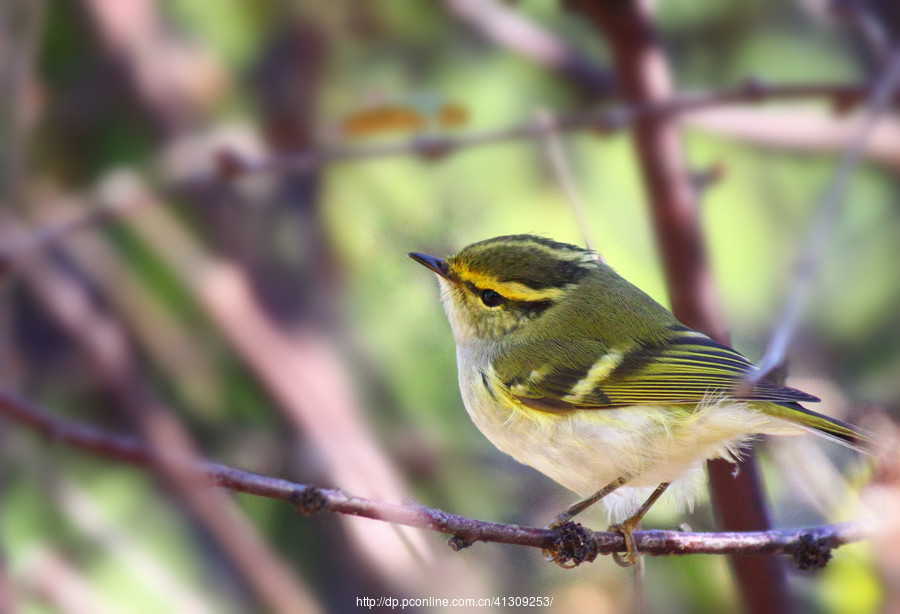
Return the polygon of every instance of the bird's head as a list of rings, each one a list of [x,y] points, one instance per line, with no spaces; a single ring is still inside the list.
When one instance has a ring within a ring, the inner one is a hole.
[[[531,235],[513,235],[493,238],[469,245],[457,254],[446,259],[410,252],[410,257],[432,270],[439,276],[443,301],[457,344],[469,344],[476,341],[497,341],[544,315],[578,285],[585,276],[596,270],[598,262],[594,253],[583,248]]]

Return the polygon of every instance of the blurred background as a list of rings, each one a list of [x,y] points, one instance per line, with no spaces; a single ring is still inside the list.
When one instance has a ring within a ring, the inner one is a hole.
[[[587,22],[555,0],[346,1],[3,0],[0,12],[0,205],[5,251],[62,224],[61,236],[7,265],[0,303],[0,382],[61,416],[252,471],[327,486],[383,501],[412,501],[480,519],[543,526],[575,496],[495,450],[467,418],[457,388],[454,347],[432,276],[405,256],[409,250],[444,255],[489,236],[528,232],[582,245],[587,234],[614,268],[665,305],[669,304],[640,172],[628,134],[582,130],[560,135],[568,168],[585,206],[586,224],[579,224],[540,137],[461,147],[447,155],[420,144],[529,123],[539,114],[560,116],[619,105],[605,42]],[[544,561],[537,550],[488,543],[451,553],[445,536],[331,514],[303,517],[286,503],[213,491],[191,495],[161,476],[73,450],[0,417],[0,612],[350,612],[362,597],[552,596],[552,612],[623,612],[632,607],[632,574],[605,557],[569,572]],[[824,96],[786,102],[737,104],[683,116],[684,144],[701,199],[703,227],[721,301],[737,349],[759,359],[792,280],[793,264],[853,123],[853,110]],[[788,383],[823,398],[817,410],[888,434],[900,407],[900,188],[900,125],[886,117],[864,152],[791,353]],[[864,84],[878,75],[881,61],[856,23],[825,0],[708,2],[681,0],[652,7],[679,92],[730,89],[751,78],[774,84]],[[861,457],[828,442],[793,437],[757,446],[775,527],[801,527],[852,519],[867,505],[900,518],[897,470],[873,471]],[[897,533],[880,548],[864,543],[840,548],[820,573],[789,572],[790,585],[808,612],[874,612],[889,608],[898,577]],[[647,557],[645,591],[651,611],[732,612],[740,605],[724,556]],[[708,500],[686,516],[658,506],[647,518],[650,528],[714,529]],[[897,8],[888,0],[870,0],[868,21],[888,38],[900,28]],[[606,519],[596,513],[587,524],[604,529]],[[247,173],[265,160],[274,168]]]

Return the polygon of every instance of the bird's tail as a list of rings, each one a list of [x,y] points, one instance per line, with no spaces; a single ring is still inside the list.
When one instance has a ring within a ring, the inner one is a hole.
[[[804,427],[820,435],[847,446],[857,451],[866,452],[873,439],[872,435],[860,428],[830,417],[818,413],[805,408],[798,403],[785,403],[776,405],[769,411],[774,415]]]

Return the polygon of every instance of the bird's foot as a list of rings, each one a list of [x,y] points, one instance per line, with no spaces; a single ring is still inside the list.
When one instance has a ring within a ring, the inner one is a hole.
[[[640,555],[633,534],[634,530],[640,525],[640,519],[630,518],[621,523],[609,526],[608,530],[622,534],[626,547],[626,553],[624,556],[617,552],[612,552],[612,557],[617,564],[622,567],[630,567],[636,564]]]

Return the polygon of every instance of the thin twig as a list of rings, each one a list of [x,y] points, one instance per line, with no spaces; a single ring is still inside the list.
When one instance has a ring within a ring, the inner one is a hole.
[[[759,381],[779,365],[783,361],[824,259],[829,238],[837,221],[849,183],[859,162],[862,151],[877,124],[878,120],[887,109],[900,83],[900,49],[894,51],[886,68],[874,90],[857,133],[845,149],[838,166],[818,205],[818,212],[799,259],[793,282],[780,317],[764,354],[752,375],[750,381]]]
[[[541,138],[548,130],[559,133],[590,129],[602,134],[610,134],[624,129],[639,121],[685,114],[734,103],[815,98],[827,98],[844,105],[868,96],[871,90],[865,85],[841,84],[770,85],[755,81],[748,81],[732,89],[713,92],[681,94],[670,99],[631,106],[554,118],[549,123],[536,120],[499,129],[461,136],[438,135],[422,137],[403,142],[365,146],[336,146],[332,148],[302,151],[292,155],[252,159],[229,152],[222,152],[215,171],[190,177],[161,190],[164,202],[223,181],[232,181],[252,175],[277,173],[286,171],[309,172],[325,165],[400,156],[417,156],[427,159],[438,158],[462,150],[517,140]],[[72,232],[107,221],[125,213],[125,209],[120,209],[116,199],[102,199],[97,206],[74,218],[35,232],[33,237],[0,246],[0,265],[7,264],[26,253],[40,250],[57,242]]]
[[[756,80],[749,80],[734,88],[712,92],[684,93],[666,99],[612,109],[595,111],[555,118],[549,127],[559,133],[588,129],[593,129],[604,134],[618,131],[642,120],[670,117],[718,106],[743,102],[756,102],[813,98],[827,98],[843,104],[866,98],[870,92],[869,86],[844,84],[769,85]],[[533,121],[481,133],[461,136],[431,135],[400,143],[345,147],[299,152],[294,155],[254,160],[237,158],[230,158],[226,176],[233,177],[249,174],[279,172],[284,170],[309,171],[321,165],[372,158],[413,155],[429,158],[438,158],[463,149],[516,140],[540,138],[548,127],[543,122]]]
[[[550,111],[541,109],[536,114],[536,119],[548,126],[543,135],[544,148],[548,162],[571,206],[582,235],[585,245],[588,249],[597,253],[596,242],[592,240],[585,207],[576,187],[575,182],[558,134],[552,128],[554,118]],[[598,258],[602,259],[598,252]]]
[[[314,597],[278,555],[264,542],[257,529],[236,506],[235,502],[221,492],[199,492],[179,468],[197,457],[196,446],[174,412],[144,382],[130,340],[113,317],[99,309],[81,286],[45,258],[29,258],[15,264],[31,295],[38,301],[46,315],[75,342],[97,379],[122,411],[131,419],[146,443],[145,449],[167,449],[169,454],[145,457],[157,462],[149,467],[160,476],[183,505],[205,529],[231,567],[264,605],[274,612],[296,612],[299,604],[307,611],[319,611],[320,607]],[[18,236],[13,222],[0,225],[6,236]],[[176,460],[172,466],[167,463],[173,456]]]
[[[542,24],[531,20],[522,13],[493,0],[443,0],[447,10],[466,22],[488,39],[529,59],[539,65],[547,67],[596,95],[607,95],[614,92],[614,84],[610,74],[601,66],[597,66],[584,53],[562,37],[547,29]]]
[[[730,341],[720,305],[702,231],[697,196],[691,181],[679,124],[670,114],[645,118],[635,123],[633,138],[640,170],[643,176],[674,315],[686,325],[702,332],[723,343]],[[569,4],[602,33],[610,48],[618,84],[625,100],[638,108],[662,103],[673,98],[674,75],[653,16],[650,0],[635,0],[617,3],[570,0]],[[739,471],[722,459],[709,460],[710,490],[718,528],[734,531],[764,530],[770,527],[765,500],[752,451],[748,451],[738,465]],[[732,556],[730,562],[743,604],[748,612],[781,613],[790,609],[786,576],[778,560]]]
[[[456,547],[467,546],[477,541],[503,543],[546,549],[559,548],[558,533],[553,530],[481,521],[414,504],[403,505],[379,502],[355,496],[336,489],[321,488],[240,470],[222,464],[186,458],[170,458],[145,446],[134,439],[105,433],[92,427],[60,418],[0,387],[0,414],[45,436],[50,442],[68,445],[104,458],[146,468],[158,466],[162,462],[183,472],[183,478],[200,488],[212,486],[291,503],[304,513],[326,511],[357,516],[451,534]],[[835,547],[869,538],[870,528],[860,523],[841,523],[804,529],[734,533],[689,533],[677,531],[639,531],[634,534],[638,548],[642,553],[660,555],[709,554],[768,554],[789,553],[802,562],[809,553],[822,556]],[[613,532],[586,532],[586,537],[597,555],[625,551],[625,545],[621,534]]]
[[[814,110],[796,107],[762,108],[749,105],[734,105],[717,109],[711,109],[699,114],[684,117],[682,124],[713,135],[721,136],[758,149],[774,150],[778,152],[797,152],[819,156],[834,154],[836,158],[855,137],[859,124],[859,115],[836,115],[825,110]],[[886,115],[881,118],[878,129],[866,143],[864,156],[866,161],[882,166],[893,172],[900,170],[900,118]]]

